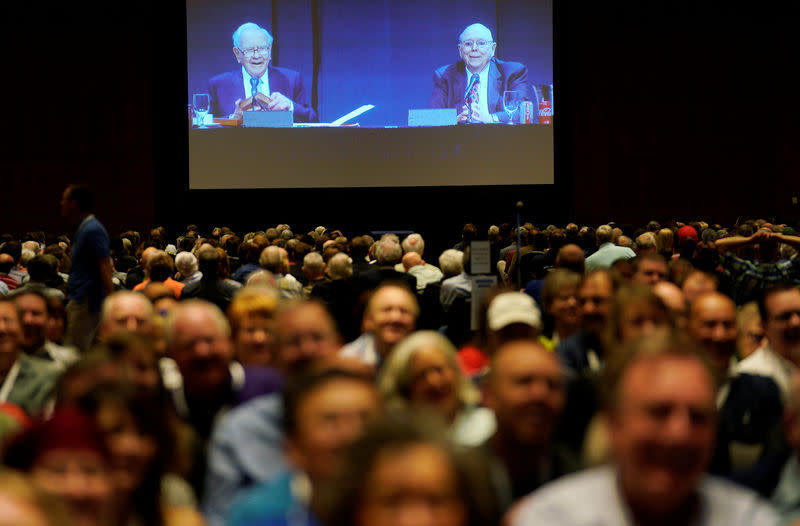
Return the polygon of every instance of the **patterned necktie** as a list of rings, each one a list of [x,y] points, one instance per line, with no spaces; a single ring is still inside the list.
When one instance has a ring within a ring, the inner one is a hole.
[[[478,74],[473,74],[471,78],[472,88],[468,94],[468,98],[471,104],[479,104],[479,90],[480,78]]]
[[[250,77],[251,91],[251,95],[253,98],[253,108],[254,110],[260,107],[259,102],[255,98],[258,92],[258,87],[260,80],[259,78]]]

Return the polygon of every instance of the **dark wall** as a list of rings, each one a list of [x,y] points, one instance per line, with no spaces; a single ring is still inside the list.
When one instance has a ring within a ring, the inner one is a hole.
[[[651,218],[702,217],[730,223],[740,215],[799,217],[790,197],[800,195],[797,121],[800,116],[794,84],[790,82],[797,46],[792,17],[776,8],[710,8],[699,2],[627,4],[618,0],[602,3],[556,2],[556,187],[397,190],[241,192],[187,192],[185,114],[186,91],[184,5],[140,4],[134,11],[109,3],[100,13],[72,6],[46,11],[34,35],[8,35],[7,77],[7,129],[3,204],[0,231],[67,230],[58,216],[58,197],[66,181],[82,180],[94,185],[100,196],[97,214],[114,233],[129,227],[144,229],[156,221],[176,228],[190,221],[206,224],[227,223],[241,228],[260,227],[279,221],[293,222],[298,230],[321,223],[365,228],[436,229],[454,241],[463,222],[470,219],[481,226],[514,218],[514,202],[525,200],[523,220],[599,222],[614,218],[617,222],[642,222]],[[22,20],[31,17],[19,6],[8,16]]]

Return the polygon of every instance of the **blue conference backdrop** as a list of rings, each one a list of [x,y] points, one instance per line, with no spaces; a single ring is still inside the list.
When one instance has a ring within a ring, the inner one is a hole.
[[[192,0],[187,3],[187,56],[188,78],[187,102],[191,102],[192,94],[206,91],[207,80],[218,73],[240,69],[232,52],[232,33],[242,22],[253,22],[269,30],[275,39],[271,64],[299,71],[303,77],[310,102],[317,110],[320,122],[329,122],[364,104],[374,104],[375,109],[355,119],[363,126],[406,126],[409,109],[426,108],[432,91],[432,78],[434,69],[458,60],[457,42],[460,32],[469,24],[480,22],[490,28],[497,43],[496,56],[502,60],[522,62],[529,68],[529,84],[552,84],[553,77],[552,0],[469,0],[463,1],[419,0]]]

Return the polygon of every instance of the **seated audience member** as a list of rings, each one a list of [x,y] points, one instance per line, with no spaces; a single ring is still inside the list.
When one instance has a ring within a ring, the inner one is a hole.
[[[206,485],[208,490],[203,500],[203,508],[207,519],[212,526],[225,524],[225,517],[229,506],[243,491],[255,484],[272,480],[285,470],[283,455],[282,403],[280,393],[257,397],[232,409],[215,425],[209,448],[209,459]],[[277,345],[275,367],[289,378],[309,372],[313,366],[321,365],[335,358],[342,344],[334,321],[323,305],[315,301],[294,301],[281,306],[275,314]]]
[[[417,281],[417,293],[422,294],[428,284],[439,282],[443,278],[443,274],[438,268],[431,266],[424,261],[419,253],[415,252],[408,252],[403,256],[401,265],[404,271],[414,276]]]
[[[199,270],[203,275],[199,281],[186,285],[182,298],[196,298],[205,300],[214,304],[224,312],[226,311],[234,294],[242,287],[238,282],[223,277],[220,268],[222,260],[220,253],[217,249],[205,243],[198,251]]]
[[[361,435],[364,426],[378,414],[381,403],[379,395],[370,376],[356,374],[347,370],[328,369],[321,372],[312,373],[293,379],[283,394],[283,428],[285,435],[284,451],[287,469],[274,479],[257,485],[246,492],[232,504],[227,514],[226,525],[231,526],[243,526],[256,524],[293,525],[297,517],[307,517],[306,524],[315,522],[310,507],[312,495],[341,467],[345,450]]]
[[[611,352],[621,345],[654,332],[673,328],[672,319],[667,308],[649,286],[638,283],[622,284],[615,293],[608,320],[603,332],[603,347]],[[601,412],[594,412],[600,405],[596,399],[579,400],[578,394],[598,397],[595,392],[585,393],[576,388],[571,393],[569,410],[574,424],[579,425],[585,419],[589,419],[585,432],[581,452],[583,462],[591,467],[608,461],[609,450],[606,415]],[[580,411],[572,406],[580,401]]]
[[[329,281],[326,275],[327,266],[321,254],[317,252],[310,252],[303,257],[303,263],[301,268],[306,278],[307,282],[303,287],[303,293],[304,297],[309,297],[312,289],[319,283]]]
[[[33,484],[29,477],[11,470],[0,471],[0,509],[8,526],[57,526],[69,524],[71,519],[62,503],[52,496],[45,493]]]
[[[358,293],[362,294],[366,291],[375,289],[382,282],[388,280],[403,282],[413,291],[417,291],[417,281],[415,276],[404,272],[399,272],[394,269],[396,264],[401,263],[402,257],[402,248],[396,237],[392,235],[382,237],[375,245],[374,252],[376,263],[370,269],[361,271],[356,279]]]
[[[0,283],[4,284],[4,290],[8,291],[12,291],[21,285],[10,273],[16,267],[14,258],[9,253],[0,253]]]
[[[385,361],[378,378],[378,385],[389,410],[411,408],[433,412],[443,419],[448,426],[453,440],[459,444],[473,446],[483,443],[495,430],[494,418],[490,410],[478,406],[482,395],[468,378],[462,375],[458,363],[456,349],[446,337],[435,331],[419,331],[410,335],[397,344]]]
[[[480,455],[476,452],[467,453],[454,447],[447,439],[443,430],[433,422],[429,422],[407,415],[391,416],[367,428],[362,437],[350,447],[337,474],[321,488],[314,511],[326,526],[399,526],[407,524],[418,526],[475,526],[498,523],[497,513],[486,485],[488,477],[479,473],[474,466]]]
[[[303,288],[300,282],[289,273],[289,266],[288,253],[283,249],[277,246],[274,245],[264,248],[259,258],[259,264],[261,268],[270,272],[275,276],[278,288],[281,298],[288,299],[300,299],[303,295]]]
[[[649,286],[637,283],[620,286],[614,296],[608,320],[604,329],[605,347],[610,350],[620,344],[660,329],[668,328],[672,326],[670,314],[660,297],[654,293]]]
[[[250,240],[244,242],[240,245],[238,255],[241,264],[234,274],[233,279],[243,284],[247,281],[248,276],[253,272],[260,269],[259,262],[259,257],[261,253],[266,246],[266,239],[262,236],[257,236]]]
[[[660,281],[653,287],[653,291],[662,301],[669,311],[673,326],[680,329],[685,329],[687,323],[688,311],[688,303],[683,293],[679,287],[673,283],[668,281]]]
[[[185,285],[189,285],[198,281],[202,278],[203,274],[199,270],[197,257],[192,252],[184,251],[177,254],[175,258],[175,266],[178,272],[177,279]]]
[[[578,300],[580,307],[580,319],[581,329],[558,345],[557,351],[562,361],[569,370],[576,374],[588,371],[598,372],[605,359],[601,336],[609,315],[614,292],[614,286],[609,273],[603,269],[587,273],[578,290]]]
[[[416,297],[404,284],[387,282],[375,289],[367,302],[362,321],[363,333],[355,340],[344,346],[340,352],[341,356],[355,359],[371,367],[379,368],[396,344],[409,334],[414,331],[419,313],[419,308]]]
[[[346,341],[353,340],[359,336],[359,324],[355,317],[355,308],[356,300],[354,296],[353,285],[351,278],[353,274],[353,262],[350,256],[344,253],[337,253],[328,261],[328,275],[331,281],[323,281],[318,283],[312,288],[310,296],[323,301],[336,321],[340,332]]]
[[[800,289],[789,283],[774,285],[766,290],[759,299],[758,307],[763,326],[763,334],[766,338],[766,343],[754,351],[752,355],[741,361],[737,366],[737,372],[766,376],[774,380],[785,397],[788,391],[791,377],[800,364]]]
[[[472,286],[472,280],[470,272],[470,248],[466,247],[463,252],[461,268],[461,272],[457,275],[445,278],[442,282],[440,292],[440,303],[445,314],[447,314],[455,302],[460,299],[465,300],[471,298]]]
[[[274,318],[279,299],[275,290],[267,287],[248,286],[244,288],[235,295],[227,311],[228,318],[231,325],[235,356],[236,360],[243,365],[273,366],[275,349],[275,325]]]
[[[633,281],[647,285],[651,287],[657,283],[666,279],[668,271],[667,262],[658,254],[653,253],[636,257],[632,261],[634,269]]]
[[[498,290],[496,294],[490,294],[486,311],[484,333],[485,349],[488,354],[492,354],[498,347],[511,340],[526,340],[543,342],[540,336],[543,328],[541,312],[535,302],[528,295],[516,291]]]
[[[233,34],[233,53],[241,68],[215,76],[208,81],[208,92],[210,96],[210,113],[218,117],[241,116],[243,111],[292,111],[294,122],[316,122],[317,118],[316,112],[308,103],[308,98],[301,74],[296,71],[270,65],[273,38],[267,30],[250,21],[238,27]]]
[[[661,228],[656,234],[656,242],[657,252],[668,261],[672,260],[674,245],[674,233],[672,229],[668,228]]]
[[[636,237],[635,250],[638,258],[646,255],[653,255],[657,254],[657,243],[655,235],[651,232],[646,232]]]
[[[111,482],[115,508],[115,524],[162,524],[166,526],[201,525],[205,522],[195,509],[196,503],[192,490],[185,480],[169,470],[175,459],[175,438],[172,433],[166,407],[159,398],[145,392],[138,392],[123,384],[97,386],[80,401],[82,408],[93,417],[109,455]]]
[[[4,453],[4,465],[28,474],[33,484],[47,494],[59,500],[66,507],[70,520],[63,524],[72,524],[84,526],[112,526],[119,523],[115,520],[116,513],[109,453],[92,418],[78,409],[66,408],[56,412],[50,420],[40,421],[16,437],[8,446]]]
[[[578,463],[566,449],[555,442],[554,433],[565,404],[566,382],[565,371],[556,355],[533,340],[516,340],[504,343],[492,354],[492,364],[484,389],[486,405],[496,413],[497,430],[484,446],[494,458],[494,486],[503,509],[508,509],[512,502],[543,484],[578,468]]]
[[[785,438],[789,447],[785,454],[778,457],[774,457],[761,473],[762,484],[759,489],[769,496],[772,504],[780,514],[785,524],[796,524],[800,516],[800,495],[797,490],[800,473],[800,375],[796,371],[791,378],[783,420],[783,429]]]
[[[738,309],[737,316],[737,328],[739,335],[739,339],[737,345],[737,352],[736,356],[738,361],[737,370],[741,370],[739,366],[743,360],[754,354],[757,350],[768,345],[768,341],[765,336],[763,325],[759,311],[757,302],[750,302]],[[782,389],[784,388],[779,384]]]
[[[582,275],[567,269],[557,269],[545,278],[542,289],[542,305],[545,315],[545,335],[548,339],[551,346],[555,348],[559,343],[577,332],[580,328],[579,308],[577,292],[582,279]]]
[[[586,258],[585,263],[586,271],[589,272],[597,268],[604,269],[609,268],[612,263],[618,259],[631,259],[637,255],[631,248],[613,245],[613,234],[612,227],[608,225],[602,225],[596,229],[596,238],[597,250],[591,255]]]
[[[573,271],[581,275],[585,275],[585,257],[582,249],[578,246],[574,244],[568,244],[559,248],[553,260],[554,268],[548,270],[564,269]],[[544,279],[550,274],[542,267],[541,271],[535,271],[538,277],[529,281],[525,285],[524,291],[535,299],[540,305],[542,302],[542,288],[544,285]],[[554,251],[551,248],[550,252]]]
[[[37,416],[47,411],[51,407],[56,382],[62,370],[61,367],[52,362],[31,356],[22,351],[23,333],[20,308],[8,297],[0,297],[0,384],[3,396],[2,401],[18,405],[30,416]]]
[[[726,476],[751,467],[759,457],[771,454],[774,445],[771,438],[778,428],[782,409],[780,391],[774,381],[766,377],[743,373],[736,374],[733,364],[737,341],[736,308],[731,299],[717,292],[701,295],[691,304],[688,323],[688,333],[708,354],[712,368],[721,384],[717,400],[719,419],[716,449],[710,468],[712,473]]]
[[[78,353],[74,348],[62,346],[47,339],[47,326],[49,314],[49,303],[46,288],[33,282],[29,282],[15,290],[12,294],[13,300],[21,313],[22,342],[21,347],[26,354],[49,361],[57,365],[62,369],[69,365],[78,359]]]
[[[510,525],[631,525],[635,524],[752,525],[777,526],[778,518],[769,506],[750,491],[705,474],[714,452],[714,437],[717,424],[715,401],[717,394],[715,375],[696,346],[678,334],[655,333],[629,343],[611,357],[606,374],[607,408],[613,459],[611,464],[565,477],[546,486],[522,500],[507,518]]]
[[[135,291],[140,291],[151,281],[162,282],[172,290],[175,294],[176,298],[180,299],[184,284],[174,280],[171,276],[174,274],[174,264],[171,257],[167,253],[162,250],[155,250],[149,254],[145,260],[145,269],[147,273],[147,278],[132,289]]]
[[[425,242],[419,233],[414,233],[407,236],[401,244],[404,256],[410,253],[415,253],[419,255],[421,260],[424,255]],[[423,261],[423,265],[424,271],[420,269],[416,270],[417,275],[424,276],[424,280],[428,283],[437,281],[442,279],[442,273],[440,269],[434,265]],[[404,264],[395,264],[395,270],[408,272]],[[418,289],[419,287],[419,276],[418,278]]]
[[[633,240],[629,237],[625,235],[620,235],[616,237],[614,244],[617,246],[628,248],[634,248],[634,244]]]
[[[159,361],[165,384],[178,415],[191,427],[198,437],[198,457],[190,481],[199,497],[203,495],[202,479],[205,472],[204,443],[210,437],[212,426],[217,416],[232,406],[258,395],[277,391],[282,385],[281,379],[270,370],[256,367],[245,368],[233,359],[233,348],[230,338],[230,326],[226,318],[216,306],[203,300],[191,299],[183,302],[174,309],[167,325],[167,357]]]
[[[175,296],[173,291],[161,283],[155,282],[151,282],[140,292],[152,303],[154,315],[162,318],[166,318],[173,307],[179,303]]]
[[[116,334],[123,331],[152,336],[153,330],[153,307],[149,300],[142,293],[127,291],[118,291],[107,297],[103,305],[98,333],[98,338],[101,342],[107,340]]]
[[[30,280],[25,284],[38,284],[47,288],[47,294],[54,295],[66,300],[66,283],[62,277],[58,274],[58,267],[59,263],[57,258],[50,254],[42,254],[35,257],[28,265],[28,269]]]
[[[749,237],[733,236],[717,240],[715,244],[718,250],[723,252],[720,257],[720,263],[732,276],[734,293],[733,298],[735,303],[739,305],[756,300],[763,291],[771,285],[781,282],[800,282],[800,257],[796,253],[785,260],[781,258],[779,247],[780,243],[784,243],[796,248],[800,247],[800,237],[775,233],[766,228],[761,228]],[[729,251],[754,244],[758,244],[758,260],[743,259],[734,255]]]
[[[523,293],[504,289],[495,289],[483,298],[479,315],[480,325],[471,341],[461,346],[458,352],[458,359],[461,370],[476,382],[480,382],[487,372],[490,364],[489,355],[499,346],[510,340],[523,339],[546,344],[547,340],[541,335],[542,329],[541,313],[532,298]]]
[[[687,301],[690,303],[699,296],[706,293],[713,292],[718,290],[718,283],[716,277],[710,274],[700,270],[693,270],[687,274],[685,278],[682,282],[681,288]]]

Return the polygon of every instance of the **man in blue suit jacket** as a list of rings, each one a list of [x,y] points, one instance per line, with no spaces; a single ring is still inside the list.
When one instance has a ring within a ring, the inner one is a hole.
[[[266,111],[294,111],[294,122],[315,122],[317,118],[316,111],[308,104],[306,91],[300,73],[289,69],[270,66],[273,37],[264,29],[253,23],[245,23],[233,33],[233,52],[237,60],[242,66],[241,70],[223,73],[210,79],[208,87],[210,98],[210,113],[216,116],[240,115],[244,105],[250,102],[253,95],[257,95],[257,99],[254,103],[255,109]]]
[[[501,61],[495,58],[496,44],[492,39],[491,31],[482,24],[474,24],[467,27],[460,36],[458,46],[461,60],[453,64],[441,67],[434,72],[433,79],[434,87],[429,103],[430,108],[455,108],[459,111],[458,122],[508,122],[508,116],[503,107],[503,91],[518,91],[523,101],[531,100],[531,89],[528,85],[527,67],[521,63]],[[466,104],[468,86],[473,75],[477,75],[477,102],[470,100],[470,105]]]

